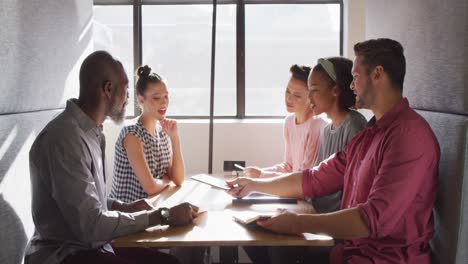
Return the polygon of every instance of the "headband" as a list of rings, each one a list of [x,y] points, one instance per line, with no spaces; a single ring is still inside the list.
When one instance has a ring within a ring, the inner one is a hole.
[[[317,63],[321,65],[327,73],[331,79],[335,82],[336,82],[336,78],[337,79],[333,64],[332,62],[325,58],[320,58]]]

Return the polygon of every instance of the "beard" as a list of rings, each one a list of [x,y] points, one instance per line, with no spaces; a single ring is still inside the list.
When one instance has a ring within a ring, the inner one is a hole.
[[[120,124],[123,122],[125,115],[125,110],[127,102],[124,103],[124,105],[120,105],[116,97],[114,97],[112,101],[112,105],[110,107],[109,115],[108,115],[114,123],[119,124]]]
[[[368,78],[362,90],[360,95],[356,95],[356,101],[355,105],[357,109],[370,109],[371,104],[373,100],[374,96],[372,92],[372,84],[370,78]]]
[[[365,104],[361,98],[362,97],[360,97],[356,95],[356,100],[355,107],[358,109],[364,109],[366,108]]]

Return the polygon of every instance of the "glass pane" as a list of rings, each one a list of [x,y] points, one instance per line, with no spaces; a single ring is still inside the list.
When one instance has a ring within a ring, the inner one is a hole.
[[[94,6],[93,30],[94,32],[94,50],[106,50],[121,61],[126,71],[129,81],[129,97],[128,104],[126,108],[126,116],[134,116],[134,82],[133,43],[133,6]]]
[[[282,4],[280,5],[246,5],[245,11],[246,79],[246,115],[259,116],[285,115],[286,111],[284,103],[284,91],[290,76],[289,71],[290,66],[294,64],[314,65],[319,57],[339,56],[340,12],[339,4]]]
[[[156,72],[164,76],[168,84],[170,103],[168,110],[168,116],[209,116],[210,90],[212,11],[212,5],[157,5],[155,6],[143,6],[142,15],[143,27],[142,31],[143,41],[143,64],[147,64]],[[215,116],[236,116],[236,20],[236,5],[219,5],[217,16],[216,64],[215,73]]]

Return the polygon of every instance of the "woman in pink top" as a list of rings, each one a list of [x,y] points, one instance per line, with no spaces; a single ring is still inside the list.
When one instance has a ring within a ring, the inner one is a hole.
[[[307,81],[311,68],[306,66],[293,65],[290,69],[291,76],[285,92],[285,103],[287,111],[291,114],[286,117],[284,127],[285,155],[283,162],[268,168],[248,167],[243,171],[247,176],[254,177],[270,177],[289,172],[298,171],[312,167],[317,155],[319,146],[320,132],[327,124],[324,120],[314,115],[311,106],[308,96],[308,90]]]

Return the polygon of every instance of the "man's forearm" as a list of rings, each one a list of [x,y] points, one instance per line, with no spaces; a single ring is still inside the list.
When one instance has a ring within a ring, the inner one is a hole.
[[[331,213],[326,214],[306,215],[299,215],[297,225],[294,225],[298,228],[297,233],[312,233],[329,235],[336,239],[357,239],[367,237],[369,236],[369,230],[367,225],[361,218],[357,208],[353,208],[349,209],[346,209]]]
[[[163,222],[162,221],[160,210],[154,210],[149,213],[149,219],[148,224],[149,222],[149,226],[154,226],[159,225]]]
[[[267,179],[258,179],[256,185],[255,189],[259,192],[272,194],[280,196],[291,197],[303,197],[302,184],[302,172],[296,172],[276,177]]]
[[[121,211],[125,212],[123,206],[124,203],[122,201],[118,200],[112,200],[112,204],[110,210],[115,211]]]

